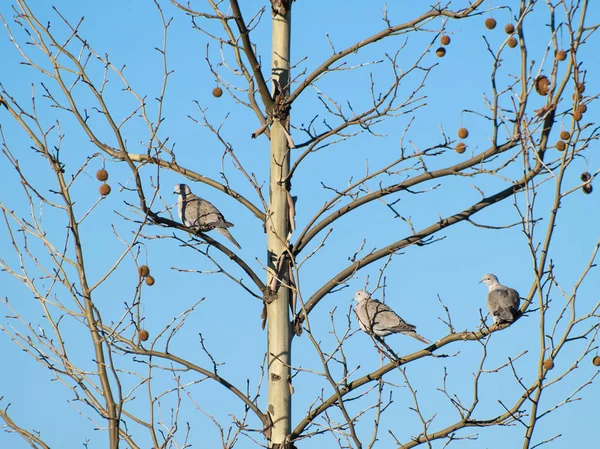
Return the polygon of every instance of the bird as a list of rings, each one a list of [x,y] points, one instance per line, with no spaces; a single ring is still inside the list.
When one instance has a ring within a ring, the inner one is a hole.
[[[484,283],[488,286],[489,290],[487,298],[487,307],[489,312],[493,319],[495,324],[506,322],[511,323],[515,320],[519,307],[520,299],[519,294],[516,290],[500,284],[497,278],[494,274],[484,274],[480,282]]]
[[[394,333],[400,333],[414,338],[429,345],[430,341],[418,334],[415,330],[415,326],[406,322],[389,307],[385,304],[377,300],[371,298],[371,296],[366,290],[360,290],[355,293],[354,300],[358,302],[354,307],[354,311],[357,317],[360,328],[366,333],[380,337],[384,337]]]
[[[232,242],[237,248],[241,249],[241,247],[228,230],[227,228],[235,226],[227,221],[219,210],[210,202],[193,194],[187,184],[176,184],[173,193],[179,195],[178,200],[178,213],[183,225],[193,228],[198,231],[206,231],[215,230],[222,234]]]

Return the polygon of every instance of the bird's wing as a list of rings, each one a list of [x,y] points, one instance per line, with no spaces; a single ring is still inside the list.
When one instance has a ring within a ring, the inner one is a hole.
[[[412,331],[416,328],[405,321],[398,315],[387,305],[376,300],[369,300],[367,303],[367,312],[374,331],[402,332],[407,331]]]
[[[491,315],[499,317],[503,320],[511,321],[514,317],[514,313],[518,310],[519,302],[519,295],[517,291],[511,288],[498,288],[488,293],[488,309]]]
[[[186,225],[189,226],[195,227],[203,231],[208,231],[220,226],[224,220],[222,215],[214,205],[203,199],[196,197],[187,201],[185,209]]]
[[[515,310],[519,308],[520,300],[520,296],[518,292],[514,289],[510,288],[507,288],[507,289],[509,296],[509,301],[511,305]]]

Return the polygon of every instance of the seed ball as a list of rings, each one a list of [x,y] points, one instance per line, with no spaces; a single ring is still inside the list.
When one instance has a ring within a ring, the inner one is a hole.
[[[566,59],[566,52],[563,50],[558,50],[556,53],[556,60],[561,61],[567,60]]]
[[[573,119],[576,121],[580,121],[582,118],[582,113],[578,111],[577,111],[573,113]]]
[[[555,146],[558,151],[564,151],[566,147],[566,145],[564,141],[562,140],[558,140]]]
[[[463,139],[467,138],[469,134],[467,129],[463,127],[459,129],[457,133],[459,138]]]
[[[552,359],[546,359],[545,361],[544,359],[543,365],[546,370],[550,370],[553,369],[554,365],[554,363]]]
[[[139,274],[141,277],[145,277],[149,275],[150,274],[150,270],[148,266],[147,265],[143,265],[139,267]]]
[[[577,111],[578,112],[582,114],[586,112],[587,110],[587,106],[582,104],[578,106]]]
[[[466,147],[465,143],[461,142],[460,142],[456,145],[455,150],[458,154],[462,154],[465,152],[466,148]]]
[[[142,329],[142,330],[139,331],[138,336],[139,340],[142,341],[147,341],[149,337],[149,334],[147,330]]]
[[[516,38],[512,37],[511,37],[507,40],[507,44],[510,48],[514,48],[517,46],[518,42]]]
[[[583,172],[580,177],[582,181],[586,182],[590,180],[591,178],[591,176],[589,172]]]
[[[108,173],[106,170],[102,169],[101,169],[96,172],[96,176],[97,180],[104,182],[105,181],[108,179]]]
[[[146,284],[149,286],[151,286],[155,284],[155,279],[151,276],[147,276],[145,280]]]
[[[581,95],[585,90],[585,84],[582,82],[577,84],[577,90]]]
[[[495,28],[497,24],[496,20],[494,18],[490,17],[485,20],[485,27],[491,30]]]
[[[563,140],[568,141],[570,138],[571,137],[569,132],[564,130],[560,132],[560,138]]]
[[[449,45],[451,41],[451,40],[450,36],[446,35],[442,35],[440,39],[440,43],[443,45]]]
[[[105,183],[100,186],[99,191],[102,196],[106,196],[110,194],[111,190],[111,186]]]
[[[585,194],[591,194],[593,190],[593,188],[591,184],[587,184],[583,185],[582,189]]]
[[[514,25],[512,24],[507,24],[504,29],[506,33],[507,34],[511,35],[510,34],[514,33],[515,29]]]
[[[445,48],[441,47],[439,47],[436,51],[436,55],[441,58],[445,56],[446,52]]]
[[[596,366],[600,366],[600,356],[595,356],[592,360],[593,365]]]
[[[223,92],[223,90],[219,87],[217,87],[213,89],[212,94],[214,97],[218,98],[222,96]]]

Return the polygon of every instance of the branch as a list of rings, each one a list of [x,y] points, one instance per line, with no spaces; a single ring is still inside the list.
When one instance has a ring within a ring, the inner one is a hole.
[[[240,35],[244,48],[244,52],[249,61],[258,85],[258,90],[268,115],[273,111],[274,103],[261,70],[261,66],[257,59],[252,47],[249,35],[249,31],[246,26],[240,10],[239,5],[237,0],[230,0],[234,19],[240,33]]]
[[[291,105],[297,97],[319,77],[323,73],[328,70],[331,65],[349,55],[358,52],[358,50],[368,45],[390,36],[402,30],[414,30],[422,23],[441,16],[457,19],[461,19],[467,17],[481,5],[484,0],[475,0],[468,8],[455,12],[450,11],[443,9],[433,9],[426,13],[408,22],[390,27],[368,38],[358,42],[335,54],[329,58],[310,74],[305,79],[290,95],[287,100],[288,105]]]
[[[478,212],[496,203],[501,201],[514,194],[516,190],[525,185],[526,179],[533,177],[535,172],[531,171],[524,179],[492,196],[486,198],[459,213],[441,220],[416,234],[409,236],[377,251],[373,252],[352,264],[341,271],[316,291],[306,303],[305,309],[308,314],[329,291],[339,284],[344,282],[347,278],[362,268],[407,246],[421,241],[426,237],[466,219]],[[300,322],[304,320],[303,310],[296,315],[296,320]]]
[[[264,293],[265,289],[265,285],[257,274],[238,256],[230,250],[228,248],[204,233],[185,226],[172,220],[158,216],[155,212],[149,211],[148,215],[152,221],[158,224],[165,225],[166,227],[175,228],[190,233],[190,234],[199,236],[209,244],[215,247],[226,255],[248,274],[260,291]]]
[[[50,447],[41,440],[38,436],[31,432],[19,426],[12,420],[8,414],[8,409],[11,404],[8,404],[5,409],[0,409],[0,418],[2,418],[8,427],[10,427],[13,431],[17,433],[25,440],[34,448],[50,449]],[[2,398],[0,396],[0,401]]]
[[[214,380],[223,386],[244,402],[246,406],[255,413],[266,428],[269,423],[267,416],[256,406],[254,402],[232,384],[220,376],[212,372],[170,353],[153,350],[148,350],[142,347],[132,347],[131,349],[127,348],[121,348],[125,353],[143,355],[143,356],[154,357],[172,361],[177,363],[189,369],[202,374]],[[125,343],[130,344],[128,340],[116,335],[119,340]]]
[[[331,396],[325,400],[316,408],[308,413],[308,414],[296,427],[290,435],[291,442],[300,437],[302,433],[314,420],[318,416],[325,411],[339,400],[339,396],[343,397],[362,386],[380,379],[387,373],[401,366],[422,358],[431,356],[437,350],[442,348],[451,343],[461,341],[470,341],[479,340],[494,332],[501,330],[507,327],[506,325],[499,325],[495,324],[490,326],[484,327],[474,332],[467,331],[458,333],[450,334],[424,349],[402,357],[387,364],[379,369],[346,384]],[[491,420],[488,424],[484,421],[470,421],[458,427],[482,425],[492,425]],[[439,437],[433,437],[439,433],[429,434],[428,439],[434,439]]]
[[[332,213],[315,225],[312,226],[316,219],[327,210],[323,207],[312,221],[308,223],[304,230],[303,230],[293,248],[293,253],[297,254],[321,231],[340,217],[357,208],[372,201],[383,197],[409,188],[422,182],[453,175],[467,169],[481,164],[490,158],[496,155],[507,151],[514,147],[518,144],[516,138],[505,143],[499,147],[492,147],[482,153],[462,162],[446,168],[429,172],[429,171],[409,179],[404,182],[393,185],[363,196],[351,202],[340,209]],[[526,185],[524,181],[518,181],[515,185]],[[535,175],[541,171],[541,167],[539,167]],[[530,178],[525,176],[524,180],[528,180]],[[506,190],[512,193],[512,188]]]

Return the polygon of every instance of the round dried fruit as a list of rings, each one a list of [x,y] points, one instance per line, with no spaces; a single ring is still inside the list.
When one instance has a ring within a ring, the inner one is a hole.
[[[558,151],[564,151],[566,147],[566,145],[564,141],[562,140],[558,140],[555,146]]]
[[[577,111],[581,113],[582,114],[586,112],[587,110],[587,106],[582,104],[578,106]]]
[[[583,185],[582,189],[585,194],[589,194],[592,193],[593,189],[592,185],[590,184],[586,184],[584,185]]]
[[[592,360],[593,365],[596,366],[600,366],[600,356],[595,356]]]
[[[570,133],[568,131],[564,131],[564,130],[560,132],[560,138],[563,140],[569,140],[570,138]]]
[[[449,45],[451,41],[451,40],[450,36],[446,35],[442,35],[440,39],[440,43],[443,45]]]
[[[585,84],[582,82],[577,84],[577,90],[581,95],[585,90]]]
[[[550,83],[549,79],[545,76],[544,75],[540,75],[535,79],[534,84],[536,90],[539,95],[545,96],[548,94],[549,90]]]
[[[213,89],[212,94],[214,97],[218,98],[222,96],[223,92],[223,90],[219,87],[217,87]]]
[[[545,361],[544,359],[543,365],[546,370],[550,370],[553,369],[554,365],[554,363],[552,359],[546,359]]]
[[[582,118],[582,113],[581,113],[577,111],[573,113],[573,119],[576,121],[580,121]]]
[[[441,47],[439,47],[436,51],[436,55],[439,57],[444,57],[446,53],[446,52],[445,48]]]
[[[100,186],[99,191],[102,196],[106,196],[110,194],[111,190],[111,186],[105,183]]]
[[[507,40],[507,44],[510,48],[514,48],[517,46],[518,42],[516,38],[512,37],[511,37]]]
[[[155,279],[151,276],[147,276],[145,280],[146,284],[149,286],[151,286],[155,284]]]
[[[583,172],[580,177],[582,181],[586,182],[590,180],[591,178],[591,176],[589,172]]]
[[[566,59],[566,52],[563,50],[558,50],[556,53],[555,58],[556,56],[556,60],[561,61],[567,60]]]
[[[458,130],[458,134],[457,132],[459,138],[463,139],[467,138],[469,134],[467,129],[463,127]]]
[[[149,334],[147,330],[142,329],[142,330],[139,331],[138,336],[139,340],[142,341],[147,341],[149,337]]]
[[[504,29],[507,34],[511,34],[514,33],[515,29],[514,25],[512,24],[507,24]]]
[[[149,275],[150,274],[150,270],[148,266],[146,265],[141,265],[138,270],[141,277],[145,277]]]
[[[465,143],[461,142],[460,142],[456,145],[455,150],[458,154],[462,154],[465,152],[466,148],[466,147]]]
[[[485,27],[491,30],[495,28],[497,23],[495,19],[491,17],[490,17],[485,20]]]
[[[102,169],[101,169],[96,172],[96,176],[97,180],[104,182],[105,181],[108,179],[108,173],[106,170]]]

